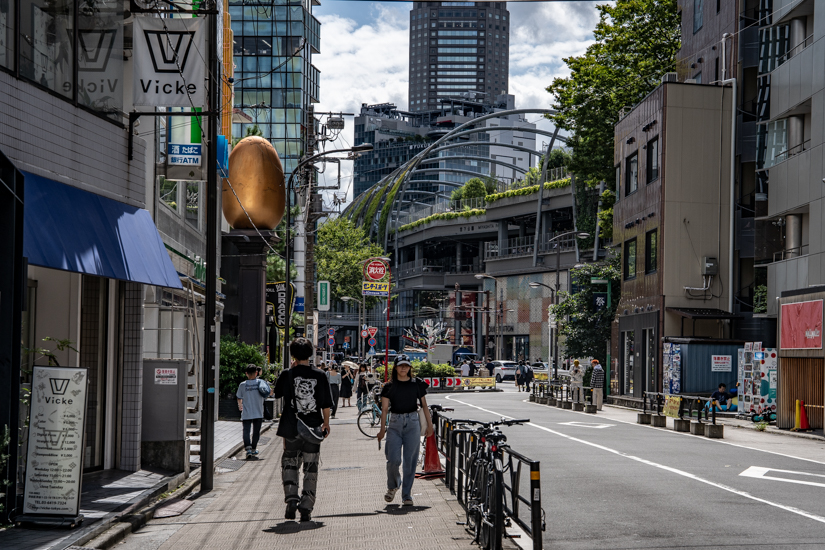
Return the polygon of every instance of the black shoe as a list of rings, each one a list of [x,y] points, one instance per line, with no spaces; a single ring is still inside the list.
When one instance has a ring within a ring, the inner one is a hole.
[[[286,510],[284,515],[285,519],[290,520],[295,520],[296,516],[297,507],[297,503],[291,502],[287,503]],[[302,515],[303,518],[303,512]]]
[[[311,511],[305,510],[300,510],[300,521],[303,522],[310,522],[311,520]]]

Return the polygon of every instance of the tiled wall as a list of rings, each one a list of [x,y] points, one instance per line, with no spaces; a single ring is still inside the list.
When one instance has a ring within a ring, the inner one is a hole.
[[[136,283],[124,283],[123,340],[122,413],[121,451],[119,468],[128,471],[140,470],[142,383],[142,367],[143,285]]]

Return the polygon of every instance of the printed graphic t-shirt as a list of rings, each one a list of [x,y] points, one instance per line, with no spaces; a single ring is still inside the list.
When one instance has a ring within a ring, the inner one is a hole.
[[[310,427],[317,427],[323,425],[323,418],[322,409],[331,408],[332,402],[330,387],[325,373],[319,369],[306,365],[297,365],[282,373],[277,380],[275,387],[275,397],[284,399],[284,410],[277,431],[278,436],[293,439],[297,436],[297,421],[298,417]]]

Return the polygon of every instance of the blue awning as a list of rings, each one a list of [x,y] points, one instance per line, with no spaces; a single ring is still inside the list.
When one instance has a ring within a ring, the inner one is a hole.
[[[24,254],[31,265],[172,288],[182,288],[181,282],[148,211],[29,173],[24,172],[26,195],[24,211]]]

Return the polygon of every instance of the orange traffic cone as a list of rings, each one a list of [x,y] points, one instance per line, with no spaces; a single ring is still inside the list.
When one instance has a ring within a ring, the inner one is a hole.
[[[435,434],[434,434],[426,438],[425,445],[424,471],[416,474],[417,478],[431,479],[436,478],[443,477],[445,473],[441,466],[437,446]]]
[[[798,431],[801,425],[800,410],[800,400],[795,400],[795,416],[794,427],[790,431]]]
[[[810,431],[810,426],[807,417],[804,401],[800,401],[800,419],[799,430],[804,431]]]

